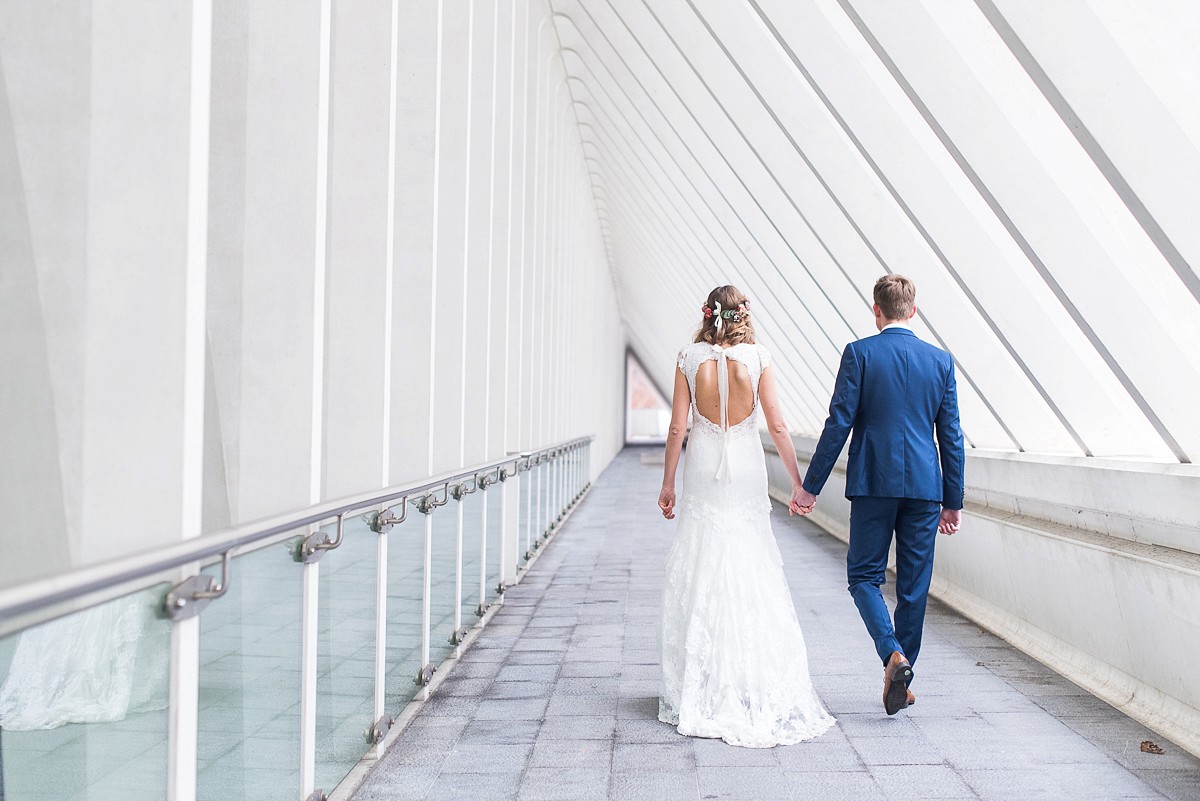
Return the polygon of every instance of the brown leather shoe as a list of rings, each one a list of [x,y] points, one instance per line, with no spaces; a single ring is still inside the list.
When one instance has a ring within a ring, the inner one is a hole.
[[[907,706],[915,705],[916,701],[916,697],[914,693],[909,688],[907,691]]]
[[[893,652],[885,668],[885,674],[883,694],[883,702],[886,713],[890,716],[895,714],[908,705],[908,683],[912,680],[913,676],[911,665],[900,652]]]

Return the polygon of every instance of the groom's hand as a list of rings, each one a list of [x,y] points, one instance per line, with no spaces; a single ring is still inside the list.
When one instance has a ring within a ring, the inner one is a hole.
[[[806,515],[814,510],[817,497],[806,490],[801,486],[794,488],[789,506],[789,515]]]
[[[938,528],[939,532],[948,535],[952,535],[959,530],[961,522],[961,510],[942,509]]]
[[[669,520],[674,519],[675,516],[673,511],[676,501],[675,491],[673,487],[663,487],[660,493],[658,504],[661,511],[664,517]]]

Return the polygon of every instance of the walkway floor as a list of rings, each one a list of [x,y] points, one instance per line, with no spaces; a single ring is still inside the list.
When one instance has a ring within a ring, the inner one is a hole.
[[[686,738],[656,720],[658,673],[655,633],[663,559],[674,529],[654,508],[661,467],[642,464],[643,449],[624,450],[522,583],[507,592],[504,607],[368,778],[356,801],[478,799],[681,801],[807,799],[869,801],[873,799],[1200,799],[1200,761],[939,604],[930,605],[916,706],[888,719],[879,703],[880,668],[844,584],[844,546],[806,520],[790,519],[778,505],[773,521],[810,651],[810,667],[822,699],[840,721],[835,729],[813,742],[764,750],[739,749],[717,741]],[[1141,741],[1154,740],[1166,751],[1162,756],[1139,751]]]

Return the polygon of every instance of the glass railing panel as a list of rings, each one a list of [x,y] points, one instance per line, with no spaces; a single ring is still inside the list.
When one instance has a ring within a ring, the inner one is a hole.
[[[454,631],[455,612],[460,602],[456,594],[455,580],[456,574],[456,528],[455,501],[451,500],[447,505],[432,512],[433,534],[430,612],[430,644],[429,665],[437,666],[450,655],[455,647],[450,639]],[[466,537],[464,524],[464,549]]]
[[[346,516],[342,544],[324,555],[319,564],[318,644],[317,649],[316,786],[328,792],[340,782],[361,757],[369,745],[367,736],[373,724],[377,536],[360,516]],[[322,527],[331,540],[336,534],[336,525]]]
[[[476,612],[480,602],[479,593],[480,574],[482,562],[482,544],[484,504],[484,490],[477,490],[472,494],[464,497],[462,501],[463,507],[463,549],[462,596],[460,602],[460,626],[467,629],[472,627],[478,619]],[[445,509],[446,513],[453,514],[453,504]]]
[[[0,797],[6,801],[95,800],[116,798],[145,801],[167,798],[168,676],[170,657],[170,625],[157,614],[169,585],[162,584],[44,623],[0,640],[0,773],[4,779]]]
[[[487,516],[486,601],[489,605],[495,602],[499,596],[497,589],[500,579],[503,513],[505,484],[499,483],[489,488],[486,505],[487,509]]]
[[[534,535],[532,520],[534,510],[532,502],[535,471],[531,469],[520,473],[519,479],[518,520],[517,539],[517,565],[522,568],[527,562],[527,553],[531,550]]]
[[[405,522],[392,527],[388,535],[388,579],[385,699],[387,713],[394,715],[414,697],[419,687],[414,681],[420,667],[424,519],[410,504]]]
[[[551,465],[548,461],[539,466],[537,480],[535,487],[535,537],[540,544],[549,532],[549,528],[551,520]]]
[[[198,800],[223,801],[234,798],[250,801],[292,801],[299,796],[299,771],[302,565],[293,560],[290,542],[276,544],[233,559],[228,591],[201,613],[198,738]]]

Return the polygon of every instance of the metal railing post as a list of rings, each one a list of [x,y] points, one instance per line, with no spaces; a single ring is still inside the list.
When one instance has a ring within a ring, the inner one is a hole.
[[[196,798],[197,788],[200,645],[200,617],[196,616],[173,623],[171,629],[168,699],[168,796],[169,801],[192,801]],[[4,798],[0,782],[0,799]]]
[[[423,581],[421,623],[421,630],[422,634],[419,671],[417,680],[423,687],[428,683],[424,680],[426,672],[430,667],[431,588],[432,548],[432,510],[427,506],[424,516],[423,566]],[[427,692],[422,688],[422,697],[427,697]]]
[[[547,530],[548,532],[554,529],[556,521],[555,510],[557,506],[557,481],[559,470],[559,454],[555,452],[551,454],[548,479],[549,485],[547,516]]]
[[[450,487],[448,481],[442,488],[443,496],[440,500],[435,498],[433,494],[426,495],[418,500],[418,510],[424,515],[423,572],[421,627],[421,659],[417,676],[413,679],[421,687],[420,696],[423,701],[428,698],[428,686],[434,671],[434,666],[430,664],[431,632],[432,537],[433,533],[432,516],[433,510],[448,503],[450,498]]]
[[[553,507],[553,500],[550,495],[550,483],[553,476],[554,454],[552,451],[546,462],[546,506],[543,511],[546,513],[546,524],[542,526],[541,533],[542,540],[549,536],[551,531],[554,527],[554,519],[552,515]]]
[[[532,521],[533,517],[534,475],[534,467],[531,459],[527,466],[527,476],[528,486],[526,492],[526,506],[524,520],[525,548],[525,560],[529,559],[532,547],[531,542]]]
[[[302,570],[301,647],[300,714],[300,742],[299,767],[300,799],[309,799],[315,793],[316,725],[318,641],[318,629],[319,561],[304,563]]]
[[[480,565],[478,589],[479,600],[476,610],[477,616],[482,617],[487,609],[487,594],[486,581],[488,562],[487,544],[488,540],[489,495],[487,491],[488,481],[488,476],[484,475],[479,482],[482,493],[481,502],[482,516],[480,536]]]
[[[386,534],[378,534],[377,539],[375,642],[373,720],[378,723],[385,715],[386,645],[388,561],[388,542]]]
[[[537,481],[536,520],[535,529],[537,533],[535,538],[534,547],[540,546],[542,534],[542,519],[544,507],[543,491],[544,479],[544,464],[539,457]]]
[[[461,495],[456,494],[456,524],[455,547],[455,604],[453,618],[453,627],[451,637],[451,642],[456,645],[459,643],[459,633],[462,629],[463,577],[463,544],[464,504]]]

